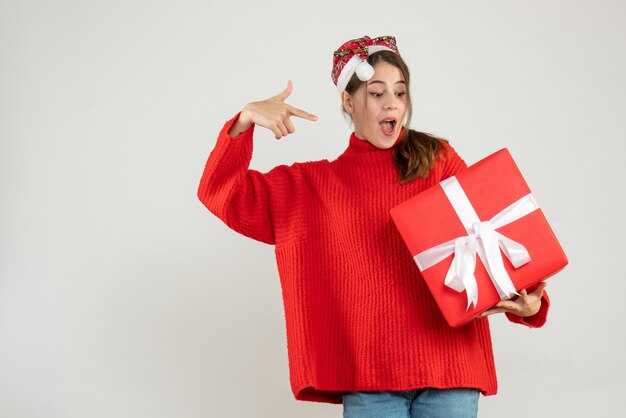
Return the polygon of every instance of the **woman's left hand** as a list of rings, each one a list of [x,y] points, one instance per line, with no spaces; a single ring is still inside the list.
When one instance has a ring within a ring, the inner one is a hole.
[[[497,313],[508,312],[523,317],[531,316],[537,313],[541,306],[541,300],[543,293],[543,291],[547,284],[546,282],[540,282],[535,291],[529,294],[527,293],[526,289],[520,290],[520,295],[516,299],[500,301],[490,309],[485,311],[478,316],[481,317]]]

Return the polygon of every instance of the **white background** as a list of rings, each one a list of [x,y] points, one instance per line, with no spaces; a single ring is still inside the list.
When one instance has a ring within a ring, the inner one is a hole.
[[[547,325],[537,330],[509,323],[502,315],[490,316],[499,381],[498,395],[479,399],[479,417],[619,417],[626,408],[623,251],[624,221],[624,146],[626,122],[626,7],[622,1],[334,1],[330,2],[124,1],[68,1],[0,0],[0,418],[43,417],[341,417],[342,406],[296,401],[290,390],[282,300],[273,247],[234,233],[202,206],[195,196],[200,175],[222,125],[247,103],[278,94],[291,78],[294,89],[288,102],[319,116],[317,123],[293,118],[297,132],[278,142],[265,128],[256,129],[252,168],[265,172],[280,163],[335,158],[346,148],[351,127],[341,116],[338,96],[330,77],[333,51],[349,38],[393,34],[411,70],[414,111],[413,128],[446,137],[469,164],[505,146],[511,151],[569,257],[570,265],[547,283],[552,305]]]

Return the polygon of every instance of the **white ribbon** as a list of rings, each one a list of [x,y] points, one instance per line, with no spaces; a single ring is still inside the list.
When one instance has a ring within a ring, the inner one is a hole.
[[[454,257],[445,279],[445,285],[459,292],[466,291],[468,300],[467,311],[472,304],[477,307],[478,292],[476,279],[474,275],[477,252],[481,259],[501,299],[506,299],[518,294],[505,268],[499,248],[516,269],[530,261],[530,255],[523,245],[500,234],[496,229],[515,221],[539,208],[532,194],[528,194],[501,211],[488,221],[481,221],[464,191],[455,176],[453,176],[439,183],[445,193],[467,232],[467,236],[461,236],[426,250],[413,257],[421,272],[433,266],[454,253]]]

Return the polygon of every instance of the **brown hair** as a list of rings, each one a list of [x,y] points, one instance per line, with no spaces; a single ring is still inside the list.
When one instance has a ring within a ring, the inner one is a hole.
[[[401,57],[392,51],[383,50],[368,55],[368,63],[373,66],[380,62],[385,62],[397,67],[400,71],[406,84],[407,115],[405,128],[402,132],[402,137],[394,152],[393,157],[394,164],[399,174],[398,183],[404,184],[418,177],[424,178],[428,177],[431,168],[435,160],[440,154],[442,146],[439,141],[447,141],[431,134],[406,128],[410,123],[412,112],[412,107],[410,93],[410,75],[407,65]],[[352,96],[367,82],[361,81],[354,73],[346,87],[346,92]],[[347,114],[342,105],[343,114]]]

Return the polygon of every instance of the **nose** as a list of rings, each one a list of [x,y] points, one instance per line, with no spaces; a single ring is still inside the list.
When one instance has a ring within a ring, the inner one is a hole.
[[[398,106],[397,102],[397,98],[395,96],[388,98],[384,104],[384,108],[387,109],[396,109]]]

